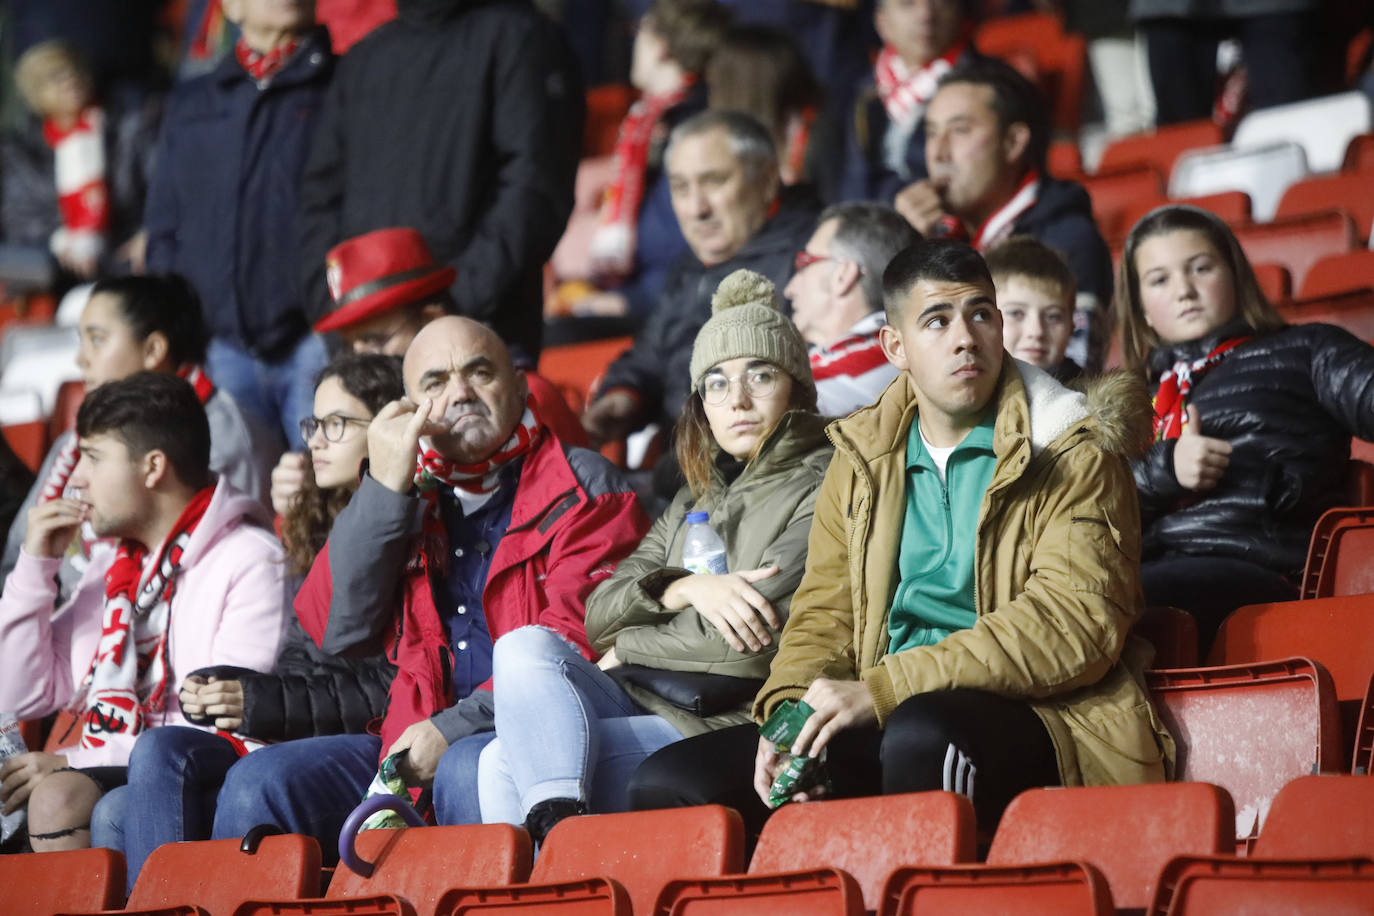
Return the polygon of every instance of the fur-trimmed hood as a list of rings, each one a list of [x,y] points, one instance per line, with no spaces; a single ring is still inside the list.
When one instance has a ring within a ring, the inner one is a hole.
[[[1105,450],[1129,459],[1138,458],[1149,446],[1152,434],[1151,405],[1145,381],[1134,374],[1118,371],[1078,380],[1066,387],[1044,371],[1028,363],[1009,358],[1020,374],[1030,412],[1030,440],[1033,454],[1038,454],[1065,433],[1076,423],[1088,417],[1093,418],[1098,442]]]

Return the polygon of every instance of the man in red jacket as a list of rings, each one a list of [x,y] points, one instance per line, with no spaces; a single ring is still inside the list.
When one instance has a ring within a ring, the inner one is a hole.
[[[213,833],[216,838],[239,836],[260,821],[319,837],[327,849],[377,771],[379,761],[397,754],[398,774],[412,787],[437,786],[436,808],[440,822],[461,819],[460,800],[446,798],[436,769],[465,764],[449,745],[492,727],[491,654],[493,641],[514,628],[532,624],[549,627],[591,656],[584,629],[584,599],[638,543],[649,523],[619,471],[594,452],[566,446],[540,422],[524,381],[495,332],[469,319],[449,316],[427,324],[407,351],[404,368],[408,397],[384,407],[368,427],[370,465],[355,496],[339,516],[296,601],[296,612],[306,630],[329,653],[385,650],[399,666],[380,734],[327,736],[274,745],[252,753],[231,769],[219,798]]]

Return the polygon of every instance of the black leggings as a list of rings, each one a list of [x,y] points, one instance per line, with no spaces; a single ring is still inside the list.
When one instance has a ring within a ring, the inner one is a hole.
[[[898,706],[884,728],[851,729],[837,734],[829,744],[827,766],[835,798],[947,789],[972,797],[980,827],[992,830],[1010,800],[1025,789],[1060,784],[1057,760],[1050,737],[1039,717],[1025,703],[969,688],[915,695]],[[631,807],[640,810],[715,803],[740,811],[751,839],[757,835],[770,812],[754,792],[752,782],[758,739],[758,728],[748,723],[672,743],[647,758],[632,777],[629,788]]]

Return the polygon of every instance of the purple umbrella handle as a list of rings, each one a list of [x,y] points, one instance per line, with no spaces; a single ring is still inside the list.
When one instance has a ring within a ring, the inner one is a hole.
[[[420,814],[404,800],[394,795],[379,795],[365,800],[356,807],[347,818],[339,836],[339,849],[340,861],[352,871],[364,878],[370,877],[374,870],[374,863],[361,859],[356,852],[355,843],[363,823],[374,814],[383,810],[391,810],[397,813],[411,826],[421,827],[426,825]]]

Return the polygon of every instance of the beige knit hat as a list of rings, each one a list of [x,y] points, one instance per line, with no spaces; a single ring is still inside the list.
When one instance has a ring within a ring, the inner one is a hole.
[[[712,298],[712,316],[703,326],[695,339],[690,366],[693,389],[698,388],[707,372],[713,367],[728,360],[747,357],[765,360],[781,368],[796,381],[814,393],[815,385],[810,367],[806,344],[792,321],[784,315],[774,285],[767,277],[748,269],[739,269],[724,277]]]

